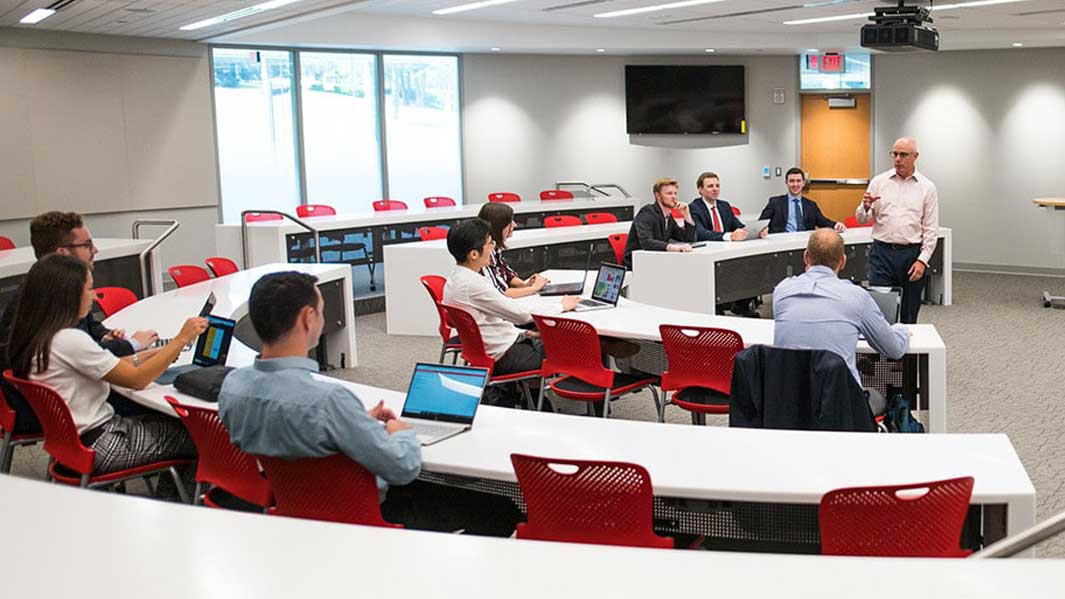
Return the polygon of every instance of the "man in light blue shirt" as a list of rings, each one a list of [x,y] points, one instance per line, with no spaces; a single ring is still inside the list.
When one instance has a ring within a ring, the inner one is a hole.
[[[859,333],[879,353],[893,359],[900,359],[908,351],[910,333],[904,324],[889,325],[875,302],[863,288],[837,276],[847,263],[842,236],[831,229],[819,228],[811,234],[804,257],[807,269],[804,274],[786,279],[776,286],[773,294],[774,328],[774,346],[791,349],[814,349],[829,350],[844,358],[855,380],[861,384],[855,356]],[[874,415],[883,414],[885,401],[876,390],[867,390]]]

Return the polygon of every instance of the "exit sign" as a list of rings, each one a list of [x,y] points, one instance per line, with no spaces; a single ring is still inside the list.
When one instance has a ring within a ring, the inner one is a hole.
[[[820,63],[820,72],[827,73],[840,73],[844,71],[844,63],[843,58],[840,54],[830,53],[822,56]]]

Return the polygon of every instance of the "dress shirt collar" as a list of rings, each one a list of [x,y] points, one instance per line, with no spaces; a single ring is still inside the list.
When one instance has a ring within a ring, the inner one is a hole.
[[[892,169],[892,173],[891,178],[902,180],[908,180],[923,181],[923,174],[920,173],[915,169],[911,176],[904,179],[898,175],[896,170]]]
[[[318,364],[313,360],[303,357],[289,356],[277,358],[266,359],[256,356],[253,367],[260,372],[278,372],[288,369],[293,369],[304,370],[316,373],[319,371]]]
[[[704,197],[703,199],[700,195],[700,199],[704,202],[708,210],[716,209],[716,200],[714,201],[706,200]]]
[[[789,203],[794,200],[796,199],[800,199],[802,198],[801,194],[797,196],[792,195],[789,191],[787,194],[787,198]]]
[[[807,269],[806,273],[814,277],[831,277],[836,278],[837,274],[829,267],[821,265],[814,265]]]

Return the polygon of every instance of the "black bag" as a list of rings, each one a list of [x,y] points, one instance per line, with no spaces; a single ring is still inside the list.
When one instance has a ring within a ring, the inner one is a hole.
[[[899,388],[889,386],[887,402],[883,423],[888,432],[913,433],[925,433],[924,427],[911,413],[908,402]]]
[[[225,376],[235,368],[220,365],[200,368],[181,374],[175,379],[173,384],[177,391],[205,401],[217,402]]]

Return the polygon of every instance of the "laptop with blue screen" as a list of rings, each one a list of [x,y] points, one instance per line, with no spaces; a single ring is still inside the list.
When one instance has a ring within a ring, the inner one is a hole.
[[[415,367],[400,417],[411,424],[421,445],[430,445],[470,430],[479,404],[489,377],[488,369],[425,363],[418,363]]]

